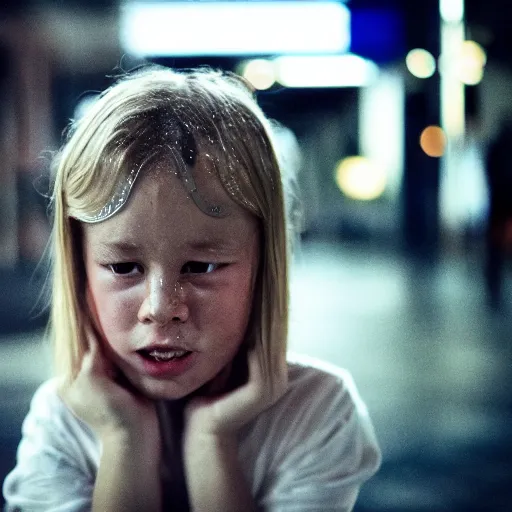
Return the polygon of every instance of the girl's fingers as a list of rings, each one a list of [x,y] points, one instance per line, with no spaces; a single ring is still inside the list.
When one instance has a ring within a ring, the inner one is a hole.
[[[89,325],[86,327],[87,351],[84,356],[82,368],[84,368],[88,371],[98,376],[108,376],[111,380],[115,378],[116,374],[114,366],[106,355],[104,350],[98,337],[93,325]]]

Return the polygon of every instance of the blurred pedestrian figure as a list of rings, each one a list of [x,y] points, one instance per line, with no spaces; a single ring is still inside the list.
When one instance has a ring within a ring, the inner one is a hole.
[[[501,123],[499,131],[489,145],[486,156],[486,168],[489,190],[489,209],[486,238],[486,251],[485,274],[487,293],[490,306],[494,309],[499,309],[502,303],[504,268],[507,252],[512,252],[512,119],[508,118]]]

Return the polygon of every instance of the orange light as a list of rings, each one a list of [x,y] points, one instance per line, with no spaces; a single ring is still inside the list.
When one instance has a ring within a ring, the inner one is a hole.
[[[447,139],[442,127],[432,125],[425,128],[421,134],[420,139],[420,145],[424,152],[429,156],[438,158],[444,155],[446,149]]]

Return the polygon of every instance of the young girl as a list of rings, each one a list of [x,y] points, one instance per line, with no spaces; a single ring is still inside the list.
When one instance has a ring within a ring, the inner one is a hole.
[[[56,160],[53,195],[53,283],[51,328],[58,376],[39,387],[25,421],[16,466],[5,481],[3,489],[8,511],[158,511],[162,510],[235,511],[264,510],[274,511],[351,510],[361,484],[378,469],[380,455],[368,415],[347,374],[286,361],[288,302],[288,229],[282,178],[271,136],[272,129],[241,79],[212,71],[177,72],[152,67],[128,76],[106,91],[75,126]]]

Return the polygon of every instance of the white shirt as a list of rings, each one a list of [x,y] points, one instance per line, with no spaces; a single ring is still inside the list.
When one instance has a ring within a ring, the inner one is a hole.
[[[289,362],[289,387],[287,392],[274,406],[262,413],[240,432],[239,458],[259,508],[271,512],[305,511],[350,511],[354,505],[361,485],[378,470],[381,457],[369,416],[348,372],[334,367],[320,367]],[[22,439],[18,448],[16,468],[7,476],[3,486],[7,512],[26,511],[76,512],[90,510],[95,479],[101,455],[101,444],[92,431],[71,412],[58,396],[56,381],[51,379],[39,387],[32,400],[30,410],[22,426]]]

